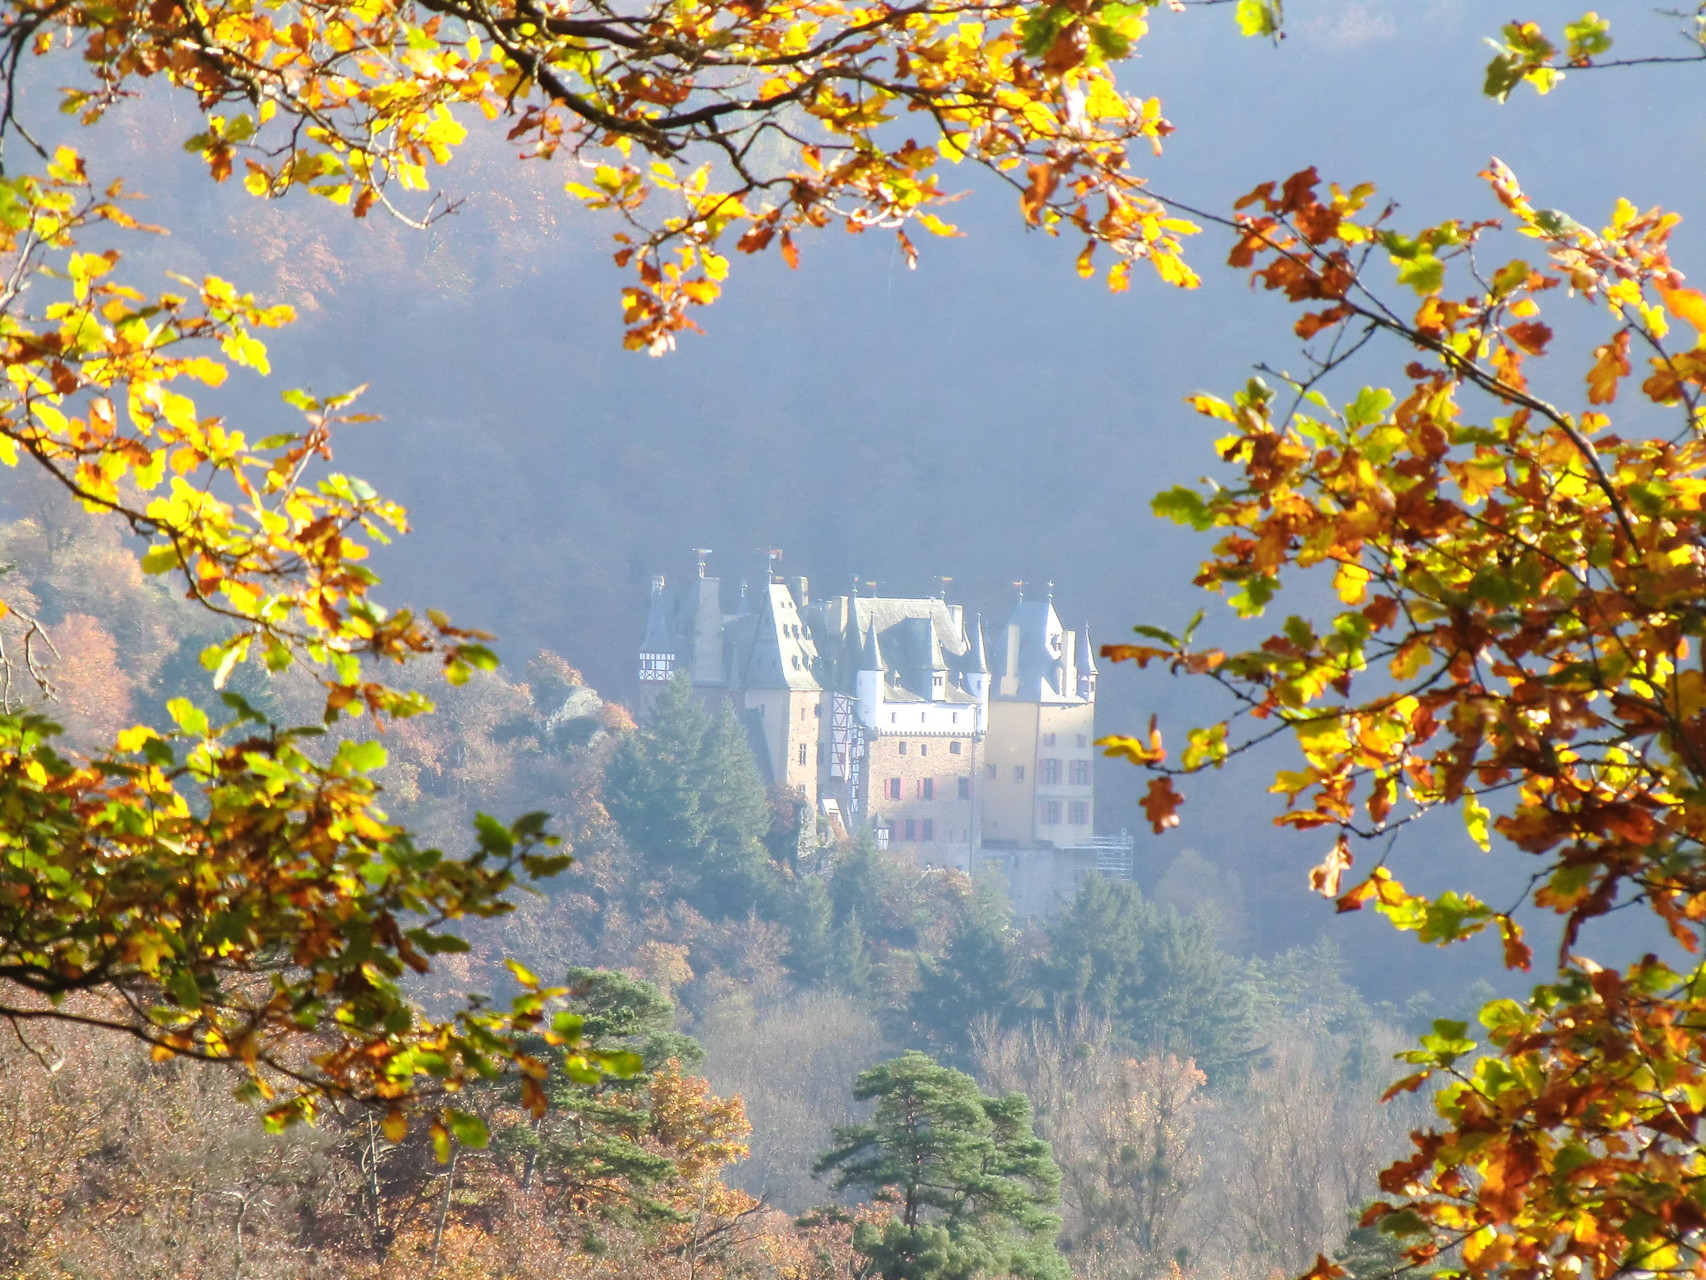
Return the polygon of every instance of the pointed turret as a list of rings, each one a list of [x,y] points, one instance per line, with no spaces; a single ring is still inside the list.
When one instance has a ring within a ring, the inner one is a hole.
[[[867,632],[861,651],[860,672],[873,671],[881,674],[886,670],[881,653],[876,625],[872,625]]]
[[[935,619],[929,616],[908,618],[905,625],[908,634],[908,659],[917,664],[912,683],[916,692],[932,701],[940,701],[946,693],[947,665]]]
[[[876,727],[884,698],[886,672],[874,618],[865,638],[855,679],[857,709],[856,714],[861,723],[869,727]]]
[[[650,601],[646,629],[641,649],[646,652],[664,652],[673,651],[675,638],[675,592],[667,588],[665,576],[659,574],[652,577]]]
[[[1081,656],[1078,668],[1078,696],[1085,701],[1093,702],[1095,698],[1097,678],[1099,669],[1095,658],[1096,650],[1092,640],[1088,623],[1080,631],[1079,648]]]
[[[652,578],[650,601],[645,635],[640,648],[638,676],[642,686],[641,703],[647,705],[658,686],[672,680],[676,664],[677,597],[661,574]]]
[[[967,693],[977,699],[979,704],[977,726],[981,732],[987,724],[989,695],[991,681],[987,661],[985,641],[980,614],[975,616],[971,634],[971,642],[964,670],[964,684]]]
[[[968,674],[980,674],[986,676],[990,673],[987,661],[985,639],[981,622],[981,614],[975,615],[968,666],[966,669]]]

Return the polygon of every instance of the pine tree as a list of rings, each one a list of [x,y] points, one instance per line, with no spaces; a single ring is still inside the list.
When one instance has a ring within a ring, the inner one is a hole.
[[[829,978],[835,943],[833,909],[829,893],[819,878],[805,878],[794,881],[788,901],[787,921],[790,939],[787,961],[789,969],[796,978],[807,984],[823,983]]]
[[[859,912],[868,935],[892,947],[909,949],[917,945],[917,922],[913,917],[916,899],[905,880],[905,874],[894,861],[881,853],[866,833],[838,858],[831,874],[829,890],[837,923],[845,921],[852,912]]]
[[[713,716],[697,702],[685,677],[678,677],[663,690],[638,731],[623,738],[606,771],[605,800],[627,843],[644,857],[649,870],[705,914],[715,917],[745,915],[756,907],[764,915],[776,914],[778,881],[761,842],[770,822],[765,791],[743,731],[726,704]]]
[[[674,1005],[653,985],[610,970],[569,969],[565,983],[574,991],[583,1042],[607,1050],[632,1054],[630,1074],[620,1079],[552,1070],[545,1089],[550,1109],[536,1122],[517,1124],[497,1134],[498,1146],[521,1157],[523,1186],[538,1184],[614,1220],[641,1222],[672,1221],[679,1215],[656,1194],[677,1172],[676,1162],[649,1140],[651,1085],[656,1074],[702,1062],[703,1052],[698,1042],[676,1030]],[[562,1052],[540,1044],[533,1050],[560,1063]]]
[[[605,773],[604,799],[630,847],[642,855],[655,874],[690,871],[697,861],[697,851],[710,829],[701,801],[699,767],[710,719],[694,698],[687,679],[679,677],[664,688],[638,731],[621,739]]]
[[[1060,1174],[1046,1144],[1034,1135],[1028,1101],[1016,1092],[996,1099],[982,1094],[970,1076],[937,1063],[922,1053],[910,1052],[859,1075],[853,1097],[876,1103],[871,1123],[836,1128],[833,1148],[813,1166],[818,1175],[833,1173],[835,1188],[862,1190],[893,1209],[887,1221],[859,1223],[853,1242],[884,1280],[950,1280],[1010,1276],[1028,1280],[1067,1280],[1069,1270],[1057,1247]]]
[[[671,1059],[688,1069],[698,1068],[704,1060],[704,1050],[696,1039],[676,1029],[676,1006],[656,985],[620,972],[577,967],[569,968],[563,983],[574,993],[574,1010],[583,1018],[581,1036],[598,1044],[623,1047],[640,1054],[645,1072],[655,1071]]]
[[[1428,1280],[1437,1273],[1433,1267],[1417,1267],[1404,1253],[1404,1243],[1391,1233],[1381,1231],[1378,1226],[1352,1226],[1340,1248],[1334,1255],[1334,1261],[1348,1272],[1352,1280]]]
[[[1020,962],[1010,923],[1010,909],[998,885],[986,878],[978,880],[972,898],[966,902],[942,955],[923,964],[907,1010],[913,1025],[933,1044],[955,1056],[969,1050],[971,1029],[980,1017],[1007,1019],[1020,1005]]]
[[[1037,969],[1037,985],[1044,999],[1064,1016],[1084,1014],[1108,1018],[1120,1034],[1144,1049],[1193,1058],[1212,1080],[1236,1074],[1248,1063],[1255,1032],[1253,992],[1242,963],[1219,949],[1209,924],[1145,902],[1135,885],[1092,876],[1050,929],[1050,953]]]
[[[869,996],[874,988],[874,973],[870,953],[858,910],[854,909],[835,927],[831,935],[831,945],[826,975],[832,984],[848,994],[855,996]]]
[[[702,740],[698,763],[701,810],[706,818],[706,832],[698,851],[698,869],[713,891],[709,900],[700,906],[714,914],[744,914],[757,904],[765,914],[774,914],[776,877],[763,842],[771,824],[768,797],[745,732],[726,702],[713,717]]]

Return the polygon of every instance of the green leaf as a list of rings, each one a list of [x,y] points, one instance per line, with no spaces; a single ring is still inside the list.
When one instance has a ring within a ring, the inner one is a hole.
[[[360,742],[345,742],[339,745],[338,757],[348,769],[356,772],[369,773],[384,767],[388,759],[388,754],[383,745],[376,741],[371,740]]]
[[[514,850],[516,842],[511,830],[497,819],[485,813],[477,813],[474,822],[478,844],[483,853],[503,857],[510,855]]]
[[[1502,102],[1507,100],[1510,93],[1523,79],[1523,60],[1514,54],[1501,53],[1488,64],[1483,85],[1483,94]]]
[[[1430,1226],[1414,1209],[1405,1209],[1382,1216],[1377,1223],[1378,1230],[1385,1234],[1401,1237],[1428,1233]]]
[[[1196,491],[1184,486],[1177,486],[1155,496],[1150,505],[1155,516],[1204,532],[1213,527],[1214,520],[1207,504]]]
[[[644,1061],[640,1054],[627,1051],[604,1054],[603,1063],[606,1073],[617,1078],[632,1078],[640,1075],[644,1068]]]
[[[224,691],[220,693],[220,698],[223,703],[237,712],[237,723],[252,721],[258,723],[265,723],[267,718],[265,714],[256,709],[243,695],[233,691]]]
[[[1465,793],[1463,810],[1467,830],[1471,838],[1484,851],[1490,851],[1489,823],[1491,818],[1490,811],[1471,793]]]
[[[165,984],[167,990],[182,1008],[193,1011],[201,1009],[202,1003],[201,991],[194,974],[189,969],[177,969],[170,975]]]
[[[170,700],[167,705],[167,710],[174,722],[184,734],[194,737],[208,737],[210,732],[208,717],[202,710],[186,698],[179,697]]]
[[[1564,32],[1568,45],[1568,55],[1573,60],[1585,60],[1608,52],[1613,45],[1609,21],[1599,17],[1597,13],[1589,12],[1575,22],[1566,24]]]
[[[1282,0],[1238,0],[1235,13],[1237,23],[1242,34],[1248,37],[1272,37],[1278,33],[1282,24]]]
[[[213,686],[216,690],[222,690],[232,672],[240,661],[246,656],[247,641],[227,645],[214,673]]]
[[[1420,296],[1436,292],[1442,287],[1444,279],[1444,263],[1432,253],[1421,252],[1411,259],[1400,263],[1397,282],[1412,287]]]
[[[165,573],[178,567],[181,563],[181,559],[175,547],[168,543],[150,547],[144,554],[141,561],[141,567],[144,573],[154,575]]]
[[[500,661],[496,653],[482,644],[465,644],[457,647],[457,655],[459,659],[472,667],[482,671],[494,671],[500,666]]]
[[[489,1133],[483,1120],[473,1114],[453,1109],[446,1109],[445,1116],[452,1135],[459,1144],[474,1149],[483,1149],[489,1144]]]
[[[1394,394],[1385,388],[1363,387],[1356,398],[1345,410],[1346,421],[1354,429],[1373,425],[1382,421],[1387,413],[1396,402]]]

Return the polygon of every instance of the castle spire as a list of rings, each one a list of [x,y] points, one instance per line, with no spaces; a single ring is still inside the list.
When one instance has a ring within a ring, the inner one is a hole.
[[[886,671],[878,640],[877,628],[874,620],[868,632],[862,649],[860,670],[882,672]]]
[[[1080,699],[1087,702],[1093,702],[1095,698],[1098,673],[1099,669],[1095,659],[1095,648],[1091,637],[1088,622],[1080,632],[1081,648],[1081,657],[1077,672],[1077,693]]]
[[[974,617],[970,662],[966,669],[969,673],[987,675],[989,671],[986,654],[985,640],[981,620],[981,613]]]

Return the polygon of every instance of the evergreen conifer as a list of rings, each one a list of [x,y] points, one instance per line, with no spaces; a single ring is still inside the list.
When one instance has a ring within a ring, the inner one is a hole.
[[[833,1173],[837,1189],[857,1188],[893,1208],[890,1219],[857,1224],[853,1244],[884,1280],[971,1280],[975,1277],[1015,1277],[1019,1280],[1068,1280],[1070,1272],[1057,1247],[1060,1174],[1046,1144],[1034,1135],[1029,1102],[1016,1092],[999,1098],[983,1095],[972,1078],[914,1051],[863,1072],[855,1081],[854,1098],[876,1103],[871,1123],[836,1128],[833,1148],[813,1166],[819,1174]]]

